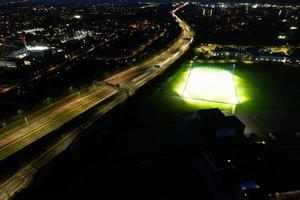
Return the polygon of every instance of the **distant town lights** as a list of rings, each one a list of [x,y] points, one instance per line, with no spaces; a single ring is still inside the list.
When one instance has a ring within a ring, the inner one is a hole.
[[[81,19],[81,15],[74,15],[74,18],[77,19]]]
[[[280,35],[279,34],[278,39],[286,39],[286,36],[284,35]]]
[[[27,50],[32,51],[42,51],[47,50],[50,48],[46,46],[29,46],[28,45]]]
[[[27,66],[31,65],[31,61],[29,60],[24,60],[24,64]]]
[[[290,27],[290,30],[297,30],[299,28],[297,27],[294,26]]]

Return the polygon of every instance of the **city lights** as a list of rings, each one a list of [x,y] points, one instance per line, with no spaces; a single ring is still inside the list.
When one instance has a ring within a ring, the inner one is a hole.
[[[30,51],[44,51],[49,49],[49,47],[43,46],[29,46],[26,48]]]
[[[74,15],[74,18],[77,19],[81,19],[81,15]]]
[[[157,1],[120,1],[45,0],[41,1],[17,0],[0,0],[0,162],[0,200],[19,199],[92,199],[108,196],[115,198],[138,198],[145,196],[154,199],[171,199],[175,197],[211,199],[300,199],[299,179],[300,121],[300,36],[299,32],[300,14],[300,4],[293,0],[267,2],[262,0],[250,1],[195,1],[191,2]]]
[[[280,35],[279,34],[278,39],[286,39],[286,36],[284,35]]]

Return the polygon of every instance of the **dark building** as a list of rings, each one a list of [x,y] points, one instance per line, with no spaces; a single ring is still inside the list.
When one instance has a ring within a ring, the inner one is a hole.
[[[24,65],[24,61],[21,59],[9,57],[0,57],[0,68],[6,69],[4,68],[10,69],[22,67]]]
[[[201,127],[206,131],[204,131],[209,140],[214,141],[215,141],[228,138],[243,138],[244,136],[245,125],[235,116],[226,116],[218,109],[209,109],[205,110],[198,110],[197,113],[197,118],[200,123]]]

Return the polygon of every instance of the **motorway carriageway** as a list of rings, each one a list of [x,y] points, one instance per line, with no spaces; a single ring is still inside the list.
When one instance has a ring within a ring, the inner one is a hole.
[[[133,95],[135,91],[152,79],[160,74],[183,55],[188,50],[190,45],[193,41],[193,33],[188,25],[177,17],[175,12],[188,4],[187,2],[176,7],[171,13],[182,29],[182,32],[175,42],[160,54],[146,60],[140,64],[129,68],[102,81],[103,84],[94,87],[87,92],[80,94],[75,98],[63,100],[54,103],[48,107],[35,112],[27,116],[27,122],[24,120],[17,121],[0,130],[0,161],[29,145],[40,138],[52,132],[71,120],[116,94],[123,93],[125,88],[128,92],[128,95]],[[105,86],[108,85],[120,85],[121,89]]]

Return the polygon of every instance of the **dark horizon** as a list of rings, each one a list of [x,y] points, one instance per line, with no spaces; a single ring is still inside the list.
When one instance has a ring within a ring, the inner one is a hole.
[[[58,2],[65,3],[130,3],[149,2],[155,2],[164,3],[162,2],[168,3],[173,2],[177,2],[179,1],[171,0],[150,0],[152,1],[146,0],[0,0],[1,4],[5,3],[16,2],[41,2],[54,3]],[[195,0],[195,2],[210,3],[226,2],[227,3],[262,3],[281,4],[299,4],[300,0]]]

